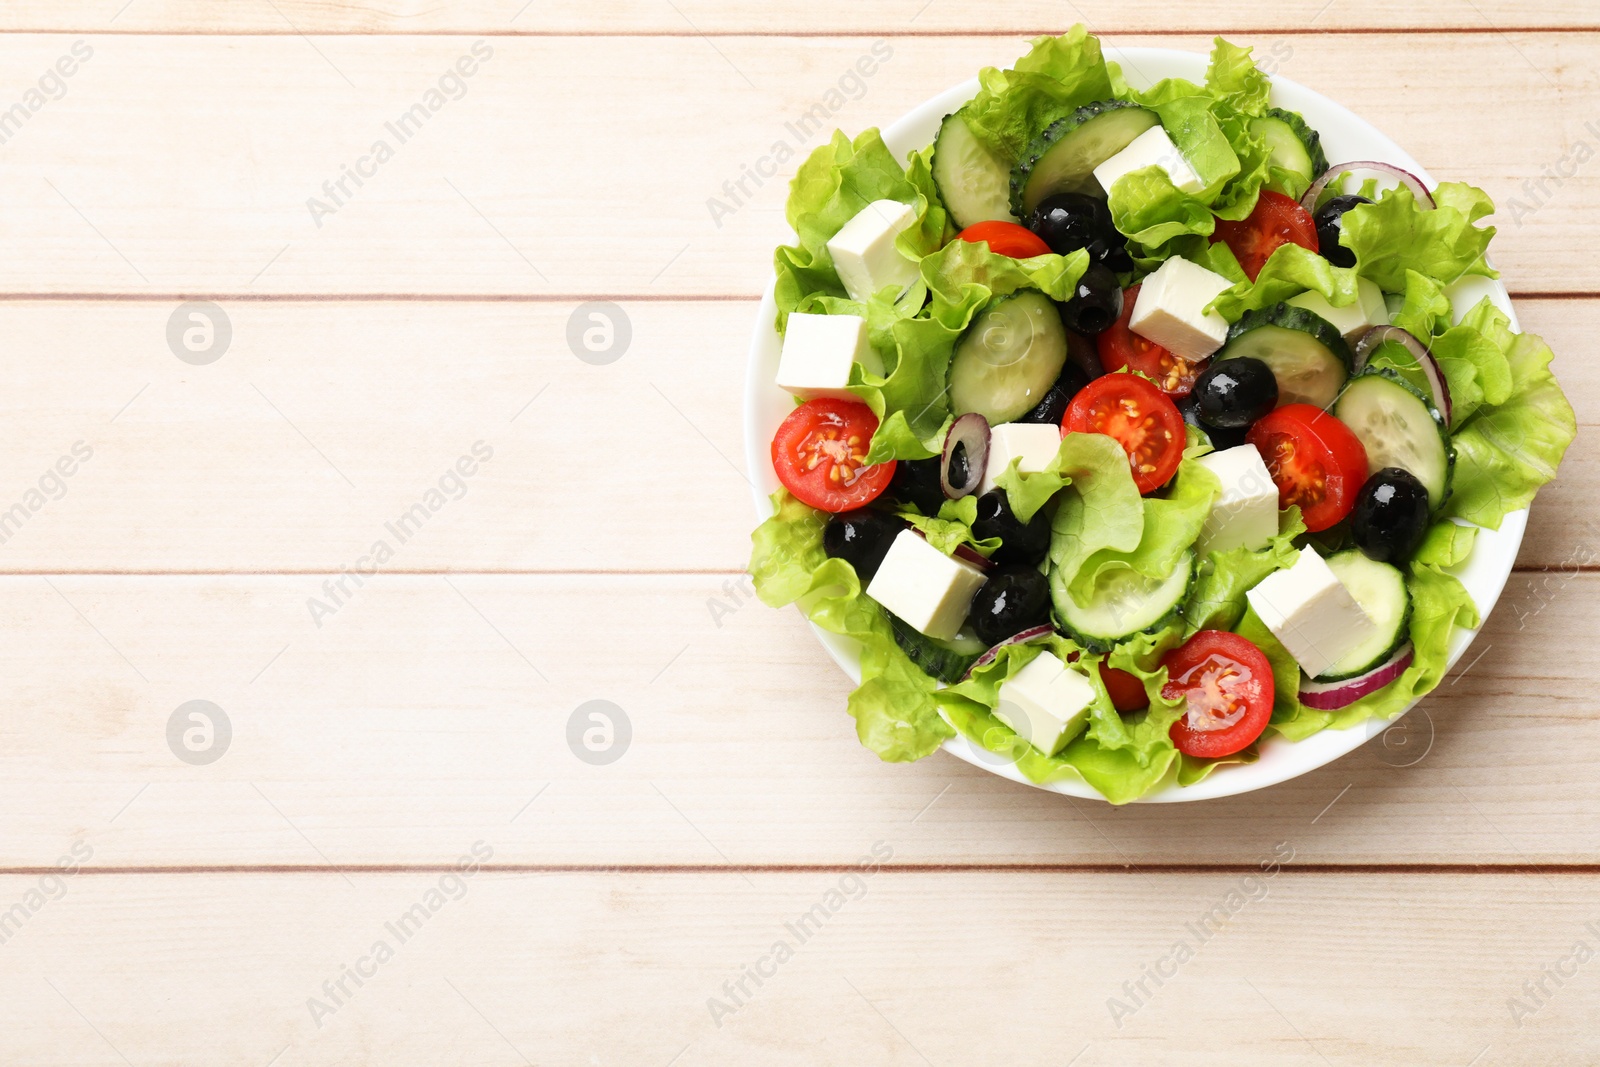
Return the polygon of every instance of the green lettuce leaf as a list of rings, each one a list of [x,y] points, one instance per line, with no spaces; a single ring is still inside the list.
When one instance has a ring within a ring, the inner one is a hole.
[[[1132,476],[1119,445],[1120,474],[1108,456],[1101,461],[1106,466],[1076,479],[1071,490],[1063,496],[1052,525],[1051,566],[1060,574],[1070,596],[1081,605],[1089,602],[1104,571],[1125,566],[1148,578],[1164,578],[1172,573],[1182,555],[1195,543],[1221,485],[1215,474],[1197,461],[1184,459],[1164,494],[1139,498],[1139,522],[1136,530],[1123,512],[1126,491],[1121,488],[1123,477],[1131,488]],[[1116,506],[1100,507],[1101,496]]]
[[[1442,329],[1449,326],[1452,309],[1451,303],[1438,283],[1412,269],[1406,269],[1402,306],[1390,316],[1391,324],[1406,330],[1425,343]]]
[[[1528,505],[1539,488],[1554,478],[1561,461],[1577,430],[1574,412],[1548,368],[1553,352],[1536,334],[1506,334],[1505,358],[1510,372],[1510,392],[1504,404],[1483,404],[1457,428],[1453,438],[1456,460],[1452,494],[1446,504],[1446,514],[1497,530],[1505,515]]]
[[[923,516],[913,507],[902,508],[898,513],[913,526],[923,533],[927,541],[946,555],[953,555],[961,545],[970,545],[986,558],[1002,545],[999,537],[979,539],[974,536],[971,527],[976,520],[977,496],[970,494],[957,500],[946,500],[942,504],[936,517]]]
[[[1234,45],[1217,36],[1210,58],[1206,75],[1206,85],[1212,94],[1239,111],[1254,116],[1262,115],[1269,105],[1271,85],[1269,78],[1257,68],[1252,58],[1252,48]]]
[[[1285,244],[1275,250],[1264,265],[1253,283],[1246,281],[1219,295],[1211,307],[1230,322],[1235,322],[1249,311],[1268,307],[1310,290],[1320,293],[1333,307],[1343,307],[1355,303],[1359,296],[1356,270],[1336,267],[1315,252],[1294,244]]]
[[[1042,36],[1034,39],[1029,52],[1007,71],[987,67],[979,73],[980,90],[962,113],[975,138],[1004,163],[1014,163],[1028,146],[1051,122],[1071,114],[1081,106],[1111,98],[1114,91],[1099,42],[1081,23],[1060,36]]]
[[[1417,203],[1411,191],[1402,185],[1384,192],[1375,203],[1359,205],[1344,214],[1341,243],[1356,255],[1356,271],[1388,292],[1404,292],[1407,270],[1414,270],[1444,285],[1469,273],[1497,277],[1483,256],[1495,232],[1494,226],[1477,227],[1476,222],[1493,211],[1493,204],[1482,191],[1457,183],[1441,183],[1433,194],[1437,206],[1431,209]]]
[[[772,607],[783,607],[798,600],[810,586],[812,575],[826,558],[822,543],[822,534],[828,520],[827,515],[802,503],[782,488],[771,496],[775,513],[752,532],[753,549],[749,569],[757,595],[763,602]]]
[[[819,146],[801,166],[791,184],[785,215],[799,240],[796,246],[781,246],[775,251],[775,298],[778,308],[778,329],[783,330],[789,312],[837,313],[849,300],[825,245],[848,221],[874,200],[889,199],[915,205],[918,222],[896,238],[900,252],[914,260],[935,251],[946,237],[947,217],[927,170],[927,152],[913,157],[910,174],[897,162],[874,127],[853,140],[838,130],[829,144]],[[912,291],[903,302],[914,308],[921,305],[922,294]]]
[[[1246,593],[1262,580],[1277,570],[1291,566],[1299,556],[1292,540],[1306,531],[1299,507],[1292,506],[1279,514],[1279,534],[1266,546],[1259,549],[1238,548],[1223,552],[1210,553],[1200,565],[1198,575],[1183,608],[1187,637],[1201,630],[1232,630],[1243,617],[1247,608]]]

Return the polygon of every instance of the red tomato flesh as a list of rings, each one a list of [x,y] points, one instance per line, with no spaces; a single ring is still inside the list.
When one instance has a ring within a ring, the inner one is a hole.
[[[806,505],[830,512],[840,512],[865,505],[885,491],[893,476],[896,462],[868,465],[863,463],[879,421],[867,404],[858,401],[821,398],[802,403],[784,419],[773,440],[771,450],[775,472],[786,489]]]
[[[1270,663],[1257,645],[1230,631],[1200,631],[1161,660],[1170,678],[1161,691],[1164,699],[1185,701],[1185,712],[1172,726],[1169,735],[1180,752],[1194,757],[1214,758],[1235,754],[1256,740],[1269,723],[1275,698],[1275,687]]]
[[[1186,441],[1184,422],[1174,403],[1149,380],[1132,373],[1113,373],[1098,378],[1078,392],[1071,401],[1063,421],[1063,432],[1100,433],[1114,438],[1127,452],[1135,484],[1141,494],[1146,494],[1167,483],[1177,471]]]
[[[1284,244],[1296,244],[1314,252],[1320,250],[1313,218],[1297,201],[1280,193],[1262,190],[1252,213],[1242,221],[1217,220],[1212,240],[1226,243],[1252,283],[1273,253]]]
[[[1280,508],[1298,505],[1308,530],[1314,532],[1330,528],[1348,515],[1368,474],[1365,448],[1350,429],[1332,415],[1314,405],[1299,403],[1277,408],[1254,423],[1245,439],[1257,447],[1279,491]]]
[[[1019,224],[995,220],[977,223],[962,230],[958,236],[963,240],[974,243],[987,242],[992,252],[1017,259],[1024,259],[1051,253],[1051,249],[1044,241],[1030,230]]]
[[[1097,336],[1096,345],[1101,364],[1108,373],[1126,369],[1131,369],[1153,380],[1162,391],[1178,400],[1189,395],[1197,378],[1210,362],[1209,358],[1192,362],[1131,331],[1129,324],[1141,286],[1135,284],[1124,292],[1122,314],[1112,326]]]
[[[1107,666],[1106,662],[1102,660],[1099,666],[1100,676],[1115,709],[1120,713],[1127,713],[1145,709],[1149,703],[1148,695],[1143,684],[1138,677],[1128,671]]]

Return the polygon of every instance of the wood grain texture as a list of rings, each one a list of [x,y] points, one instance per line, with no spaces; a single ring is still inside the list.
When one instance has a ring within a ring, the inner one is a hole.
[[[988,1063],[1344,1065],[1583,1064],[1600,1054],[1592,1022],[1600,1001],[1590,969],[1567,958],[1578,940],[1593,948],[1596,911],[1590,882],[1565,876],[1305,876],[1289,841],[1276,875],[908,874],[881,866],[874,874],[516,875],[201,875],[175,880],[76,874],[8,939],[0,987],[9,1009],[5,1043],[13,1062],[43,1065],[190,1063],[329,1065],[384,1063],[520,1064],[527,1063],[906,1065]],[[707,1003],[756,965],[768,975],[715,1023]],[[1539,979],[1551,994],[1517,1026],[1507,1002]],[[39,891],[37,878],[0,879],[0,901]],[[321,987],[360,967],[367,977],[330,994]],[[402,942],[397,923],[416,906],[423,910]],[[497,842],[487,834],[461,840],[460,852]],[[1548,965],[1568,972],[1560,985],[1540,973]],[[1149,998],[1123,990],[1142,980]],[[1114,1021],[1112,998],[1130,1009]],[[331,1009],[312,1016],[312,997]]]
[[[908,863],[1246,864],[1274,841],[1293,835],[1306,863],[1587,863],[1597,847],[1592,765],[1600,749],[1585,663],[1565,650],[1566,635],[1595,632],[1600,576],[1512,586],[1463,666],[1401,729],[1316,772],[1266,791],[1220,801],[1114,809],[1021,787],[942,754],[912,765],[885,765],[858,744],[844,708],[849,685],[793,610],[771,611],[721,576],[379,576],[338,604],[317,577],[11,577],[0,582],[12,621],[0,667],[0,699],[8,709],[0,752],[0,867],[44,866],[66,841],[83,836],[105,867],[447,863],[463,838],[492,833],[500,862],[529,864],[763,864],[848,862],[863,839],[890,838]],[[199,698],[221,706],[233,733],[221,759],[200,767],[177,759],[166,732],[178,706]],[[632,732],[612,764],[582,761],[568,733],[591,725],[579,706],[609,700]],[[317,626],[306,607],[312,596],[337,605]]]
[[[754,301],[683,302],[621,301],[633,338],[624,354],[608,366],[585,363],[568,347],[567,328],[578,302],[224,302],[233,341],[217,362],[195,367],[173,356],[166,333],[178,301],[0,302],[0,373],[9,384],[0,405],[0,572],[326,571],[352,568],[382,539],[395,550],[385,569],[408,571],[738,571],[746,565],[754,519],[741,420],[745,351],[757,309]],[[1600,325],[1600,300],[1519,301],[1524,328],[1545,335],[1560,355],[1554,365],[1584,425],[1556,484],[1540,495],[1519,561],[1526,569],[1600,564],[1600,540],[1590,503],[1600,491],[1600,460],[1593,428],[1600,420],[1600,371],[1584,356]],[[95,452],[71,478],[54,480],[22,523],[4,517],[79,440]],[[442,506],[403,542],[388,529],[443,480],[448,479]],[[470,479],[448,477],[453,465],[479,441],[494,454]]]
[[[769,274],[772,247],[785,237],[782,179],[749,182],[733,216],[715,216],[707,203],[784,141],[789,152],[809,152],[823,135],[796,124],[868,55],[874,38],[498,38],[480,44],[463,37],[120,36],[84,39],[94,56],[5,143],[8,229],[0,238],[0,291],[29,293],[498,293],[542,297],[578,293],[757,295]],[[1600,291],[1600,269],[1588,253],[1600,239],[1600,188],[1590,166],[1540,192],[1522,186],[1600,140],[1584,122],[1600,119],[1600,34],[1484,34],[1405,36],[1243,34],[1241,41],[1284,56],[1280,70],[1362,113],[1443,178],[1481,183],[1509,211],[1514,196],[1527,206],[1504,220],[1494,255],[1513,291]],[[857,79],[827,121],[854,131],[888,122],[984,65],[1015,59],[1022,42],[1002,37],[885,38],[892,53],[870,79]],[[386,126],[420,103],[474,46],[493,51],[404,142]],[[5,35],[0,60],[8,70],[47,72],[74,44],[71,36]],[[1130,35],[1116,42],[1205,50],[1203,39]],[[379,165],[373,146],[381,138],[394,154]],[[343,168],[367,170],[359,187]]]
[[[1267,27],[1282,30],[1465,31],[1490,32],[1512,28],[1596,27],[1597,17],[1592,5],[1570,0],[1532,6],[1508,0],[1483,0],[1467,5],[1431,0],[1404,5],[1365,5],[1342,0],[1229,0],[1204,6],[1176,6],[1156,0],[1117,3],[1083,0],[1066,7],[1037,0],[1004,0],[979,6],[944,0],[898,0],[866,6],[835,0],[796,8],[746,1],[685,0],[668,5],[639,0],[527,4],[526,0],[389,0],[355,3],[336,0],[275,0],[270,4],[219,3],[204,6],[172,0],[12,0],[0,13],[0,32],[51,32],[338,34],[635,34],[752,33],[830,35],[861,33],[1005,33],[1060,32],[1074,21],[1085,21],[1099,32],[1187,32],[1201,35]]]

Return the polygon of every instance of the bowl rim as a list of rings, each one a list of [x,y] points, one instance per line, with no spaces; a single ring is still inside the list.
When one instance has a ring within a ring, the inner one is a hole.
[[[1391,719],[1371,719],[1344,729],[1327,729],[1297,742],[1274,736],[1263,743],[1256,763],[1220,766],[1198,784],[1179,787],[1172,774],[1134,803],[1177,803],[1219,798],[1257,790],[1306,774],[1344,755],[1391,728],[1426,698],[1427,693]],[[778,347],[773,280],[768,280],[759,308],[747,358],[744,397],[745,458],[759,522],[774,513],[769,497],[778,486],[767,452],[771,436],[785,404],[793,401],[774,384]],[[1380,159],[1412,172],[1431,189],[1437,183],[1412,156],[1368,122],[1340,104],[1290,79],[1272,74],[1272,104],[1300,112],[1323,136],[1325,145],[1357,140],[1360,149],[1329,156],[1338,159]],[[1514,565],[1526,527],[1527,508],[1507,514],[1498,530],[1480,528],[1471,554],[1461,565],[1447,569],[1464,583],[1485,621],[1495,606]],[[960,107],[979,90],[976,76],[927,99],[881,130],[885,143],[898,159],[929,144],[942,118]],[[1121,63],[1130,84],[1143,88],[1155,83],[1146,70],[1157,70],[1160,76],[1203,80],[1207,59],[1202,54],[1162,48],[1105,47],[1107,59]],[[1026,779],[1015,767],[958,732],[941,747],[962,760],[1020,784],[1068,796],[1110,802],[1080,777],[1040,784]],[[1486,295],[1510,317],[1512,329],[1521,330],[1507,290],[1501,280],[1473,277],[1457,283],[1471,299],[1452,302],[1463,309]],[[852,640],[809,624],[831,657],[855,683],[860,681],[859,645]],[[1452,632],[1447,670],[1459,661],[1479,630],[1458,627]]]

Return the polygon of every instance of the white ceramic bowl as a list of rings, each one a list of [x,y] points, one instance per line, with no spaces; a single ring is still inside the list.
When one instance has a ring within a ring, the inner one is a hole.
[[[1185,788],[1172,784],[1141,798],[1144,803],[1201,800],[1260,789],[1311,771],[1353,750],[1392,725],[1392,720],[1373,720],[1345,730],[1327,730],[1297,743],[1274,737],[1262,743],[1257,763],[1219,767],[1201,783]],[[745,419],[746,464],[753,481],[758,519],[766,519],[773,512],[768,498],[779,486],[770,461],[770,441],[783,417],[793,408],[792,398],[774,384],[781,346],[770,282],[758,312],[748,360]],[[1272,103],[1300,112],[1319,133],[1330,162],[1378,160],[1394,164],[1420,177],[1431,188],[1435,183],[1421,165],[1386,136],[1344,107],[1291,80],[1273,78]],[[1455,571],[1486,619],[1498,599],[1514,563],[1525,530],[1527,511],[1509,514],[1498,531],[1480,530],[1471,557]],[[929,100],[883,130],[887,145],[899,159],[931,142],[944,115],[956,110],[979,90],[975,77]],[[1199,54],[1152,48],[1105,49],[1108,58],[1119,62],[1130,84],[1143,88],[1167,76],[1203,82],[1207,58]],[[1012,766],[958,734],[943,746],[958,757],[1007,778],[1033,786]],[[859,648],[854,642],[813,626],[819,639],[849,677],[860,682]],[[1473,278],[1469,295],[1458,296],[1458,307],[1465,309],[1486,294],[1517,323],[1505,287],[1497,280]],[[1082,798],[1103,799],[1086,782],[1067,780],[1036,787]],[[1459,629],[1452,635],[1450,661],[1453,666],[1471,643],[1477,632]]]

